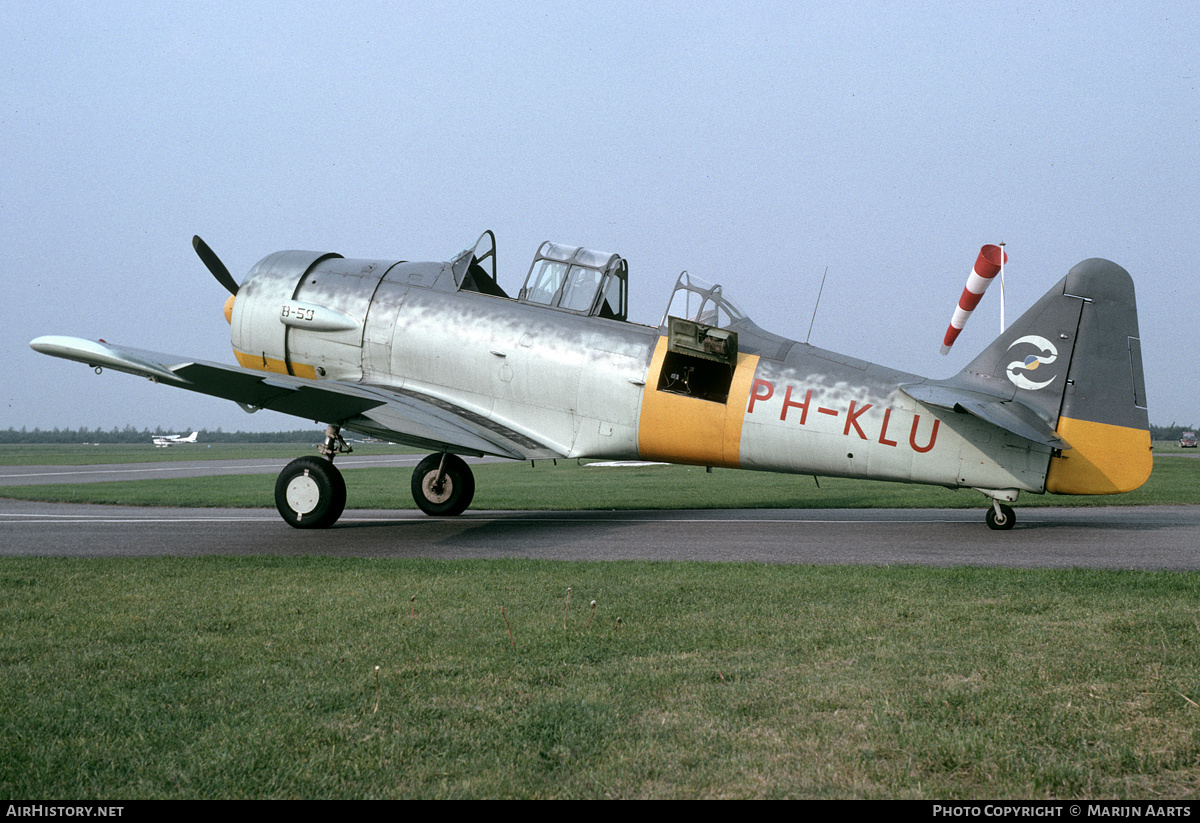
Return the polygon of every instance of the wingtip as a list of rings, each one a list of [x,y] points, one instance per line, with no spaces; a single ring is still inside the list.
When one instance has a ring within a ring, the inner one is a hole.
[[[51,354],[65,346],[73,345],[77,345],[81,342],[91,342],[89,341],[82,341],[77,338],[54,335],[44,335],[31,340],[29,344],[30,348],[40,353]]]

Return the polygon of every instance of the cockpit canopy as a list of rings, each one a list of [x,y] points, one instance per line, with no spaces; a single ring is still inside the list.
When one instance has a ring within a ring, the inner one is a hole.
[[[584,316],[624,321],[628,320],[628,263],[618,255],[584,248],[545,242],[540,246],[517,298],[520,302]],[[732,361],[736,353],[757,354],[782,360],[795,342],[762,330],[740,309],[723,295],[721,286],[709,283],[684,271],[678,277],[660,327],[663,334],[671,335],[671,318],[683,320],[699,328],[692,329],[693,342],[709,356],[723,350],[723,357]],[[449,267],[452,277],[438,278],[439,287],[512,299],[499,285],[496,278],[496,241],[492,231],[485,231],[473,247],[462,252],[452,260]],[[711,334],[713,328],[736,332],[735,336]],[[682,336],[674,335],[685,349],[687,345]]]
[[[678,277],[660,326],[665,330],[668,326],[668,317],[681,318],[713,327],[726,328],[742,320],[748,319],[746,314],[723,296],[721,286],[709,283],[684,271]]]
[[[577,247],[564,246],[546,241],[540,246],[518,298],[522,302],[548,306],[585,315],[621,320],[627,319],[628,269],[627,262],[618,255]]]

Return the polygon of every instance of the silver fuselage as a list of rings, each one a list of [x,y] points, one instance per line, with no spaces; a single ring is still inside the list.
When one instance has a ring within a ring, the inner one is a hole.
[[[640,459],[817,475],[867,478],[994,490],[1044,491],[1051,450],[973,417],[920,403],[901,390],[925,379],[763,333],[744,322],[728,397],[722,402],[659,389],[668,336],[658,328],[571,312],[456,288],[449,264],[353,260],[307,252],[280,252],[261,261],[242,285],[232,310],[232,344],[242,366],[314,379],[357,383],[441,401],[505,436],[523,456]],[[376,421],[349,420],[344,425],[386,438],[390,431]]]

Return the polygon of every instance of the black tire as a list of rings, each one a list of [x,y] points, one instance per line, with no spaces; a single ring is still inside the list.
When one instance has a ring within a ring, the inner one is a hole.
[[[994,506],[986,510],[986,521],[989,528],[995,530],[1008,530],[1013,528],[1016,521],[1015,512],[1013,508],[1003,504],[999,506],[1001,514],[997,516]]]
[[[456,516],[466,510],[472,501],[475,489],[473,474],[467,464],[456,455],[448,454],[443,455],[431,454],[421,461],[413,472],[411,483],[412,495],[418,507],[427,514],[433,516]],[[435,487],[440,465],[443,471],[441,488]]]
[[[286,522],[295,528],[328,528],[336,522],[344,510],[347,496],[345,482],[339,470],[328,460],[313,456],[304,456],[290,462],[279,475],[275,487],[275,499],[278,511]]]

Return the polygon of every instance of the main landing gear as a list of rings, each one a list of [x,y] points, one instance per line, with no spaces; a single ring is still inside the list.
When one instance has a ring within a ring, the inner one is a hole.
[[[285,467],[278,477],[275,488],[275,498],[278,511],[287,523],[296,528],[328,528],[336,522],[344,510],[347,494],[344,479],[332,462],[338,453],[350,453],[352,449],[341,436],[339,426],[328,426],[324,443],[319,449],[321,456],[306,456],[295,459]],[[418,464],[412,475],[411,488],[415,502],[422,511],[431,516],[452,516],[460,514],[470,505],[474,495],[475,483],[470,467],[456,454],[430,454]]]
[[[473,475],[468,465],[455,454],[430,454],[420,462],[414,471],[411,481],[412,494],[417,505],[425,513],[434,516],[455,516],[465,511],[473,498],[475,487]]]

